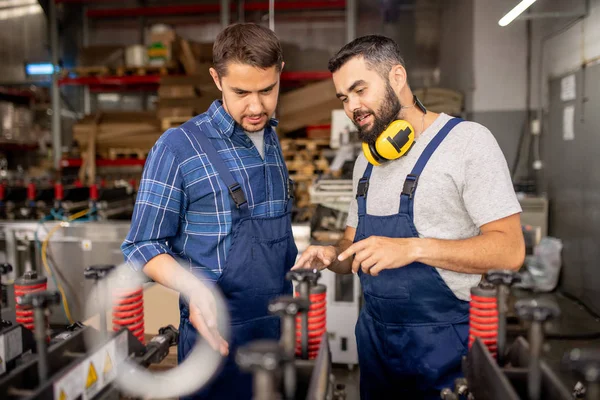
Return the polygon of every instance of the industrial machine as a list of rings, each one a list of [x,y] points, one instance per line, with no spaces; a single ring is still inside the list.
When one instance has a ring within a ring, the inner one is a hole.
[[[517,318],[528,325],[527,339],[520,335],[509,346],[507,338],[507,326],[509,298],[511,287],[520,281],[519,274],[509,271],[489,271],[478,287],[472,288],[471,293],[469,344],[468,354],[463,360],[464,378],[456,379],[454,387],[442,389],[441,396],[443,400],[469,399],[474,400],[542,400],[600,399],[600,372],[600,352],[596,349],[586,349],[574,348],[565,354],[562,363],[563,369],[573,372],[585,382],[580,381],[573,387],[568,387],[556,374],[542,358],[544,343],[544,324],[560,316],[560,310],[556,303],[546,298],[524,298],[514,302],[514,312]]]
[[[141,395],[124,383],[134,381],[141,376],[134,370],[160,363],[169,354],[169,348],[177,344],[179,332],[171,326],[164,327],[146,345],[142,319],[140,324],[136,315],[144,316],[141,289],[117,288],[104,280],[116,269],[114,265],[96,265],[86,269],[84,275],[94,285],[97,295],[112,299],[112,332],[102,309],[98,329],[79,322],[60,332],[51,329],[47,316],[52,306],[61,303],[61,294],[47,289],[47,279],[30,272],[15,280],[14,289],[17,304],[16,319],[19,323],[4,322],[0,330],[0,399],[44,399],[65,400],[82,398],[93,399],[118,399],[123,395],[130,396]],[[235,358],[239,366],[254,375],[254,398],[259,399],[328,399],[341,400],[345,398],[344,386],[336,384],[332,372],[330,349],[324,323],[326,316],[324,300],[325,286],[317,284],[321,274],[315,270],[291,271],[286,278],[294,281],[299,290],[296,296],[284,296],[273,300],[268,308],[270,312],[281,317],[282,334],[280,341],[256,341],[239,348]],[[203,362],[192,368],[210,368]],[[2,270],[6,275],[11,269],[6,264]],[[158,374],[155,379],[171,379],[164,375]]]

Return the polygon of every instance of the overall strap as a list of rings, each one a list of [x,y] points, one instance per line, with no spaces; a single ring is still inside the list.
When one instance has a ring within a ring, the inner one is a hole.
[[[286,212],[291,212],[293,207],[294,191],[294,181],[290,178],[288,169],[285,162],[285,158],[283,152],[278,136],[273,127],[266,126],[265,129],[265,134],[269,128],[276,145],[277,151],[280,157],[286,179],[286,195],[287,199]]]
[[[369,180],[372,172],[373,166],[371,163],[368,163],[362,178],[359,180],[358,184],[356,197],[358,206],[358,215],[362,216],[366,215],[366,203],[367,195],[369,184]]]
[[[414,195],[416,190],[419,178],[427,163],[433,154],[452,129],[463,120],[459,118],[453,118],[448,121],[427,146],[417,161],[410,174],[406,178],[401,195],[399,211],[401,213],[409,215],[410,219],[414,221],[413,216]]]
[[[202,128],[196,125],[192,125],[197,129],[198,134],[194,136],[198,139],[207,157],[214,168],[227,187],[230,195],[236,207],[232,211],[232,219],[239,218],[244,218],[250,216],[247,200],[241,185],[236,181],[224,161],[211,141],[206,135]],[[189,128],[187,124],[184,124],[184,128]],[[233,219],[232,224],[235,222]]]

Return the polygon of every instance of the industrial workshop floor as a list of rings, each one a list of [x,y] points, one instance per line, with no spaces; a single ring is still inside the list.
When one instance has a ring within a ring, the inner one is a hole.
[[[360,400],[359,389],[359,370],[358,366],[354,366],[351,370],[347,365],[343,364],[333,364],[333,374],[336,379],[336,384],[344,384],[346,391],[346,400]]]

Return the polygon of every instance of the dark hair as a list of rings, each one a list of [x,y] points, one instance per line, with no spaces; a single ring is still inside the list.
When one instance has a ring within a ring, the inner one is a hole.
[[[356,39],[342,47],[330,60],[328,66],[329,71],[333,73],[340,69],[346,62],[355,57],[363,57],[368,67],[377,71],[381,76],[385,78],[393,66],[399,64],[405,66],[404,60],[401,56],[399,46],[391,39],[387,37],[379,35],[367,35]]]
[[[267,28],[253,23],[239,23],[229,26],[218,34],[213,46],[213,65],[219,76],[225,76],[227,72],[227,64],[231,62],[245,64],[264,69],[274,66],[281,72],[283,57],[281,45],[274,32]]]

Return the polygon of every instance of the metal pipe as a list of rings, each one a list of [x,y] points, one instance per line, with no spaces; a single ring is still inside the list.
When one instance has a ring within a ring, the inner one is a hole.
[[[286,355],[289,356],[291,361],[286,362],[284,366],[284,386],[285,398],[289,400],[295,398],[296,382],[296,374],[295,365],[293,360],[294,358],[296,338],[296,326],[295,317],[292,315],[284,315],[282,319],[282,346]]]
[[[346,38],[347,44],[356,38],[356,0],[346,0]]]
[[[61,123],[60,90],[58,84],[59,47],[58,34],[58,25],[56,6],[55,1],[49,1],[49,19],[50,37],[51,57],[54,70],[52,76],[51,98],[52,116],[52,140],[54,160],[54,167],[57,171],[60,167],[60,161],[62,157],[62,140]]]
[[[498,348],[497,359],[500,366],[504,365],[505,352],[506,346],[506,324],[507,326],[506,318],[508,311],[508,297],[510,293],[510,289],[506,285],[498,285],[497,301],[498,313],[498,323],[497,344]]]
[[[48,356],[46,344],[45,314],[45,309],[42,307],[34,307],[34,333],[36,345],[36,349],[38,358],[38,368],[39,384],[42,384],[46,382],[48,377]]]
[[[530,356],[528,374],[528,388],[529,400],[539,400],[541,395],[541,375],[540,358],[543,341],[543,337],[542,322],[534,320],[531,323],[529,334]]]
[[[274,10],[275,12],[274,5],[274,0],[269,0],[269,29],[273,31],[274,31]]]
[[[230,5],[229,0],[221,0],[220,9],[220,16],[222,29],[224,29],[229,25],[230,21]]]
[[[273,372],[259,369],[254,372],[254,393],[253,398],[256,400],[276,400]]]
[[[82,36],[83,46],[85,47],[89,46],[89,20],[87,16],[87,11],[88,7],[87,5],[83,7],[82,14]],[[91,114],[91,104],[90,89],[88,85],[83,86],[83,111],[85,115]]]
[[[301,355],[302,359],[308,359],[308,310],[301,313]],[[301,298],[310,299],[309,292],[309,282],[301,282],[299,285],[299,294]]]

